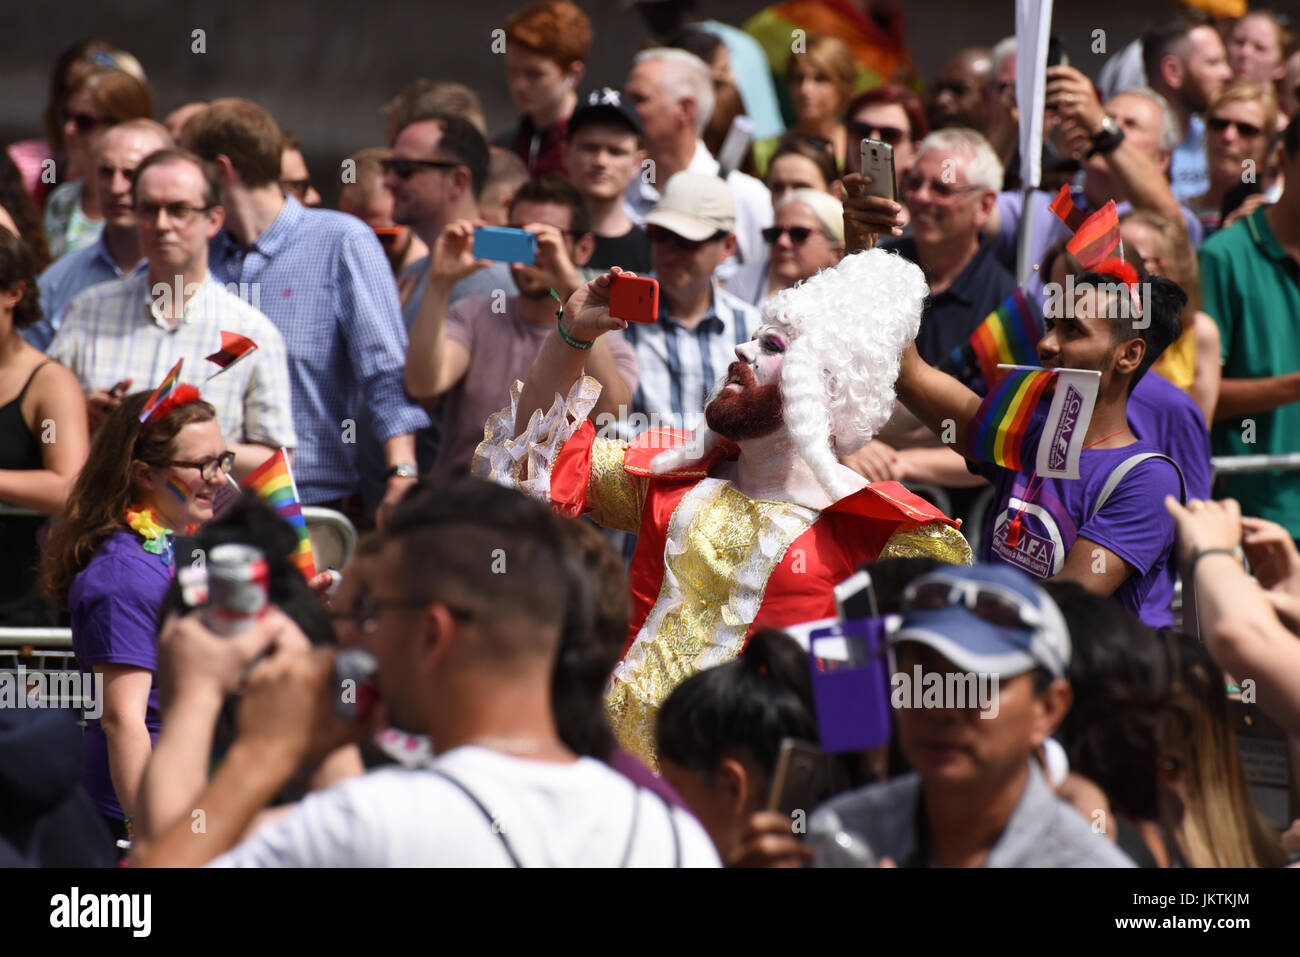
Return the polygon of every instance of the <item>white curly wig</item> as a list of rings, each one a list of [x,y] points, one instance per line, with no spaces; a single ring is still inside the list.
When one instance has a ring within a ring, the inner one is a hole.
[[[780,373],[784,418],[796,448],[825,490],[836,500],[852,492],[836,458],[860,449],[883,427],[892,414],[900,356],[917,333],[928,287],[920,267],[894,253],[875,249],[846,256],[839,264],[769,298],[762,309],[762,323],[781,332],[789,342]],[[718,439],[703,425],[688,447],[660,454],[651,467],[657,472],[668,471],[702,456]]]

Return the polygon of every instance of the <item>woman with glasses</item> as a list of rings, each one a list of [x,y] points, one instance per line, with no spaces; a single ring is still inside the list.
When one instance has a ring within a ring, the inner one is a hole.
[[[155,679],[157,615],[174,571],[173,538],[211,520],[217,494],[227,483],[234,456],[226,447],[214,410],[192,386],[183,385],[155,405],[142,424],[141,417],[151,393],[142,391],[126,397],[97,435],[70,496],[65,519],[52,534],[45,554],[44,579],[49,596],[70,612],[73,648],[82,673],[91,674],[96,703],[87,716],[84,781],[86,790],[119,839],[127,837],[141,775],[161,725]],[[178,557],[188,565],[192,556]]]
[[[1207,238],[1220,227],[1225,197],[1232,188],[1242,183],[1256,181],[1266,188],[1271,184],[1264,183],[1271,138],[1277,122],[1278,104],[1270,86],[1246,81],[1228,84],[1206,113],[1206,147],[1210,186],[1205,193],[1186,202],[1202,224]]]
[[[103,226],[93,170],[93,147],[98,137],[109,127],[130,119],[153,117],[153,102],[148,87],[132,74],[107,66],[96,66],[82,75],[73,86],[59,117],[67,158],[57,174],[61,184],[50,193],[45,210],[45,228],[53,259],[93,244]]]
[[[896,180],[900,183],[914,168],[919,144],[930,132],[922,101],[914,92],[902,86],[887,84],[872,89],[856,97],[846,109],[846,125],[849,135],[844,167],[846,172],[861,172],[860,144],[865,137],[887,143],[892,148]],[[902,220],[905,225],[910,221],[910,213],[904,203]],[[902,202],[901,193],[897,198]]]
[[[38,534],[48,516],[62,514],[72,481],[85,461],[88,443],[85,402],[79,383],[70,372],[25,342],[19,331],[40,319],[33,255],[27,244],[4,228],[0,231],[0,502],[41,514],[0,515],[0,626],[51,626],[57,623],[54,611],[40,594]]]
[[[761,231],[769,254],[766,259],[743,265],[726,284],[726,290],[759,307],[772,295],[790,287],[839,262],[844,253],[843,212],[841,203],[827,193],[815,189],[799,188],[786,194],[776,205],[773,225]]]

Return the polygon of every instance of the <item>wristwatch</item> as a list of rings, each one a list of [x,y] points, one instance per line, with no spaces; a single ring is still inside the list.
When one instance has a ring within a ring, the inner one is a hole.
[[[1125,138],[1122,130],[1114,118],[1108,115],[1103,118],[1100,130],[1091,136],[1092,147],[1086,155],[1090,157],[1098,153],[1109,154],[1119,146]]]
[[[385,478],[390,479],[394,477],[411,478],[419,478],[418,467],[412,463],[400,462],[387,469],[385,473]]]

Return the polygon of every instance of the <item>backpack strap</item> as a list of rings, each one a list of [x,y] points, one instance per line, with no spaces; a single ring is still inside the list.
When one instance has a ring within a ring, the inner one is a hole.
[[[426,768],[428,772],[444,779],[461,791],[480,812],[489,823],[493,833],[498,839],[511,861],[513,867],[519,868],[523,866],[497,820],[474,793],[462,782],[451,774],[436,768]]]
[[[1089,514],[1088,521],[1094,519],[1128,474],[1141,463],[1153,459],[1160,459],[1169,463],[1175,470],[1178,476],[1180,485],[1180,502],[1187,503],[1185,476],[1176,462],[1170,456],[1157,452],[1144,452],[1135,454],[1123,460],[1112,470],[1102,488],[1100,493]]]

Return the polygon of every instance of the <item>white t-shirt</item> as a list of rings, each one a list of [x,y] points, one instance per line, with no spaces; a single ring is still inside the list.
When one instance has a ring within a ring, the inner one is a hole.
[[[212,862],[212,866],[237,867],[512,867],[504,836],[522,867],[617,867],[623,865],[642,867],[716,867],[721,865],[709,836],[692,816],[679,809],[670,811],[664,800],[590,757],[565,764],[522,759],[475,746],[464,746],[443,754],[427,769],[387,769],[369,773],[307,796],[294,811],[261,827],[251,838]],[[471,791],[486,813],[457,786],[434,771],[450,775]]]

